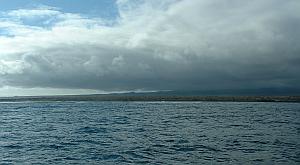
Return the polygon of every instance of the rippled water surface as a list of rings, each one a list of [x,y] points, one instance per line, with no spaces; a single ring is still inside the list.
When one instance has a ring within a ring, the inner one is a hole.
[[[128,164],[218,164],[300,164],[300,103],[251,103],[217,102],[27,102],[25,103],[0,103],[0,164]]]

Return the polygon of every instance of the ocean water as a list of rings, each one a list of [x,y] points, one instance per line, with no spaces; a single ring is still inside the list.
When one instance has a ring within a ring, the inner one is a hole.
[[[166,165],[201,164],[300,164],[300,103],[262,103],[230,102],[18,102],[16,103],[0,103],[0,164],[158,164]]]

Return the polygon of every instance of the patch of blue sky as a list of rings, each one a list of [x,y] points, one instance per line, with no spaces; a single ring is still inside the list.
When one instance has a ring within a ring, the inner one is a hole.
[[[104,20],[97,23],[103,26],[113,26],[116,22],[119,15],[116,0],[84,0],[86,1],[78,0],[42,0],[11,0],[4,3],[0,5],[0,19],[7,19],[11,21],[20,22],[24,25],[28,26],[32,26],[46,28],[50,28],[57,24],[65,19],[61,17],[63,13],[64,14],[69,13],[77,15],[81,18],[78,19],[100,20]],[[28,16],[28,12],[35,9],[42,10],[47,10],[59,13],[53,14],[37,14],[33,16]],[[20,16],[18,12],[24,12],[21,14],[26,14]],[[7,34],[7,32],[2,32],[3,34]]]
[[[116,4],[116,0],[62,0],[11,0],[4,3],[0,3],[0,11],[7,11],[20,9],[24,9],[33,8],[39,6],[49,6],[59,8],[62,12],[71,13],[76,13],[88,16],[89,17],[99,17],[103,19],[116,19],[119,15],[118,9]]]
[[[44,28],[51,27],[54,23],[56,21],[52,20],[56,18],[52,18],[48,16],[44,16],[26,17],[18,17],[6,15],[1,14],[3,15],[0,15],[0,28],[1,34],[7,34],[11,31],[7,29],[10,29],[20,25],[36,27],[40,27]]]
[[[14,36],[10,31],[5,28],[0,28],[0,38],[1,36],[10,37],[14,37]]]
[[[35,17],[30,17],[20,18],[20,20],[24,25],[31,26],[35,26],[45,28],[49,28],[53,26],[53,25],[59,21],[59,19],[55,17],[51,16],[37,16]]]

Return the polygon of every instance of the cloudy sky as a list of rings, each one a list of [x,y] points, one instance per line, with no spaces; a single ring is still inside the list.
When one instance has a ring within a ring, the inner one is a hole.
[[[300,0],[294,0],[124,0],[2,0],[0,4],[0,96],[98,93],[116,91],[188,90],[238,90],[251,89],[256,90],[268,88],[277,89],[300,89]]]

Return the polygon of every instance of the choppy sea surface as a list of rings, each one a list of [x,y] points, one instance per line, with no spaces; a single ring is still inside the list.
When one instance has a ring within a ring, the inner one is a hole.
[[[158,164],[166,165],[199,164],[300,164],[300,103],[294,103],[213,102],[19,102],[15,103],[0,103],[0,164]]]

